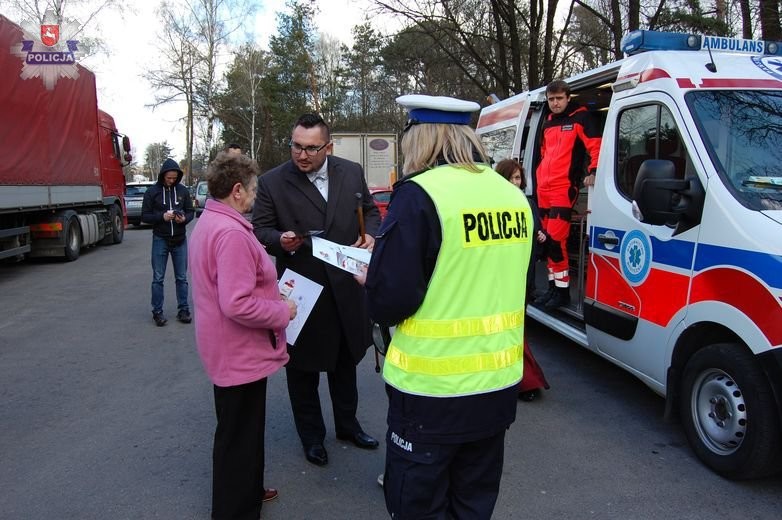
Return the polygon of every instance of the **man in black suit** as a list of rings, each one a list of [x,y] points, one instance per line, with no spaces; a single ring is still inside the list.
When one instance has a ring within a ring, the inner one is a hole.
[[[290,360],[286,368],[287,384],[296,427],[308,461],[319,466],[327,465],[328,457],[324,446],[325,428],[318,392],[320,372],[327,372],[335,423],[336,437],[366,449],[377,449],[378,441],[365,433],[356,418],[357,404],[356,368],[371,343],[371,327],[364,301],[363,289],[350,274],[313,257],[309,231],[323,231],[319,236],[340,244],[372,249],[381,218],[369,194],[360,164],[330,155],[333,147],[328,126],[319,115],[307,114],[300,117],[294,125],[290,142],[291,160],[260,176],[252,221],[257,238],[275,258],[279,276],[288,268],[322,285],[323,290],[296,342],[289,350]],[[359,236],[358,206],[364,211],[365,236]]]

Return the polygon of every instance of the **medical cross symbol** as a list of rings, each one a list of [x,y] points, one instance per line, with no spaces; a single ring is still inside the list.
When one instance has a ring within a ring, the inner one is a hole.
[[[641,249],[638,245],[634,243],[631,247],[629,251],[629,256],[628,260],[634,270],[637,270],[640,266],[643,253]]]

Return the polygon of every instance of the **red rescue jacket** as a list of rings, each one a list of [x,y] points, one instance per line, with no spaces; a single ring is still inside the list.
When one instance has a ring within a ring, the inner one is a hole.
[[[567,189],[571,186],[579,187],[585,172],[592,173],[596,170],[602,138],[596,124],[586,108],[571,101],[562,114],[549,114],[543,125],[543,133],[541,151],[541,161],[536,172],[537,190],[542,191]],[[585,169],[585,157],[588,152],[590,160]]]

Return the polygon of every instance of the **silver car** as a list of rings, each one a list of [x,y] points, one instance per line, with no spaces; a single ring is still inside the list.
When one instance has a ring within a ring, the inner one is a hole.
[[[195,217],[200,217],[200,215],[203,211],[206,201],[210,196],[208,190],[208,186],[206,181],[199,181],[196,186],[195,191],[195,195],[193,201],[195,212]]]
[[[155,184],[154,182],[149,181],[145,182],[132,182],[126,184],[125,193],[125,202],[127,213],[128,224],[139,226],[141,222],[142,204],[144,195],[147,189]]]

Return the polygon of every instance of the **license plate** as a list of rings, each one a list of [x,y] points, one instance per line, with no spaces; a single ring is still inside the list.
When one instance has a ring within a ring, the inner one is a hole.
[[[142,206],[142,202],[140,201],[128,201],[125,205],[129,208],[141,208]]]

